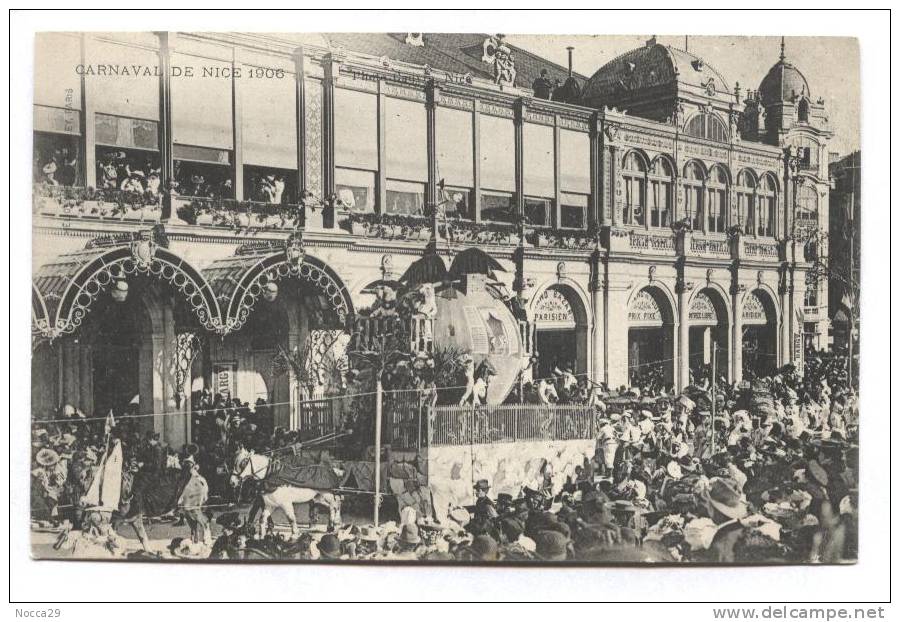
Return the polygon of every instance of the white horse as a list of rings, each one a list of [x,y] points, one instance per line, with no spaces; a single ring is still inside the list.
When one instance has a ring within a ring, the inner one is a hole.
[[[279,486],[272,491],[260,493],[261,507],[259,522],[259,534],[265,536],[269,517],[274,509],[281,509],[288,519],[291,529],[292,537],[297,537],[299,533],[294,511],[294,504],[309,503],[311,514],[315,505],[328,506],[330,526],[340,525],[341,519],[341,500],[339,495],[310,488],[299,487],[286,484]],[[243,449],[236,454],[230,480],[232,486],[236,488],[249,479],[259,482],[268,477],[272,461],[268,456]]]

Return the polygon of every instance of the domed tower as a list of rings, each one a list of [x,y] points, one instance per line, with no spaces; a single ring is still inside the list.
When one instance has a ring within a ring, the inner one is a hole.
[[[674,124],[688,134],[720,142],[729,142],[731,135],[730,124],[737,105],[734,92],[720,73],[703,59],[687,51],[659,43],[654,36],[643,46],[629,51],[604,64],[584,85],[581,98],[582,105],[600,109],[606,107],[615,108],[637,117]]]
[[[761,82],[757,91],[748,91],[745,103],[745,138],[752,138],[746,134],[757,131],[756,139],[775,145],[786,145],[786,136],[794,130],[809,130],[815,134],[824,134],[830,136],[828,129],[828,120],[823,98],[814,99],[808,81],[800,70],[786,57],[784,39],[782,38],[779,59],[771,68]]]
[[[749,126],[744,131],[752,129],[752,115],[759,114],[757,140],[784,148],[789,158],[791,186],[789,205],[791,209],[790,232],[804,241],[799,261],[814,262],[818,256],[828,256],[827,241],[816,233],[827,230],[829,223],[829,190],[827,145],[833,134],[830,130],[824,100],[820,97],[815,100],[808,82],[800,70],[787,59],[783,37],[779,58],[761,82],[757,92],[748,93],[745,114]],[[828,331],[827,302],[828,282],[815,277],[815,271],[804,271],[799,284],[795,279],[795,290],[802,292],[802,298],[795,303],[803,309],[803,334],[807,346],[815,349],[826,348]]]

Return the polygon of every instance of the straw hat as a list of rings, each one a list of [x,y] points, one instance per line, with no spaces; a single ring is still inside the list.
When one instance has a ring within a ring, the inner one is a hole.
[[[743,495],[736,484],[732,480],[720,477],[714,477],[710,479],[707,495],[708,500],[713,507],[718,511],[729,518],[734,519],[739,519],[745,517],[748,512],[747,502],[744,500]]]
[[[60,458],[59,454],[55,451],[49,448],[43,448],[36,454],[35,461],[40,465],[46,467],[54,466],[59,462]]]

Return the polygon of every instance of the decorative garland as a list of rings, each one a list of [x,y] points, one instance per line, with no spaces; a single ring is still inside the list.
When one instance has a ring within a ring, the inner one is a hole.
[[[301,202],[294,204],[275,204],[255,201],[217,198],[190,198],[190,202],[176,209],[177,216],[186,223],[194,225],[200,216],[211,216],[211,225],[227,227],[236,230],[251,228],[251,223],[256,222],[259,228],[296,229],[302,226],[307,210],[313,212],[330,209],[336,199],[332,196],[330,200],[321,199],[304,190],[301,194]]]
[[[48,211],[68,215],[82,215],[104,217],[123,217],[130,211],[148,210],[161,212],[161,195],[141,192],[112,189],[98,189],[90,187],[56,186],[43,183],[33,184],[33,204],[34,214]],[[54,209],[50,209],[50,204],[54,204]]]

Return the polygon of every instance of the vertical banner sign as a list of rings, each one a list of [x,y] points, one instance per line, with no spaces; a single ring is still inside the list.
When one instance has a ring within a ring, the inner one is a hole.
[[[235,395],[235,390],[236,362],[218,362],[213,365],[213,394],[218,393],[232,397]]]

